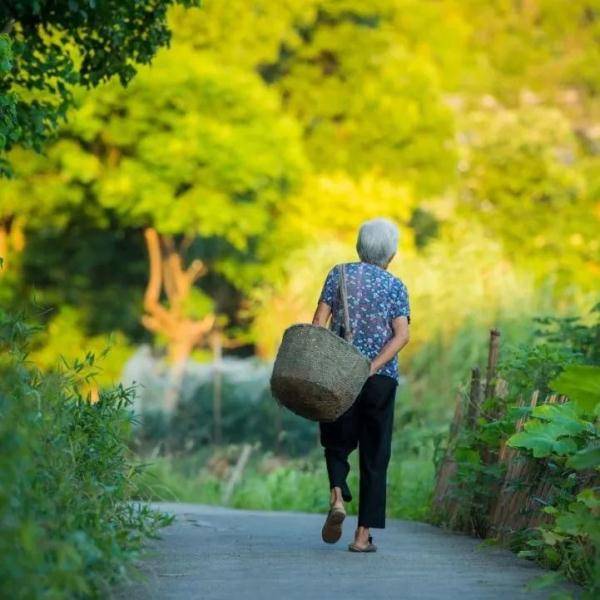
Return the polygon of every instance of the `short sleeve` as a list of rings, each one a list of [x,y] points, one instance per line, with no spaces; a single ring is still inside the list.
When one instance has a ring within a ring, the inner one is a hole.
[[[409,323],[410,323],[410,307],[408,291],[404,283],[398,279],[394,279],[391,291],[391,320],[401,316],[406,316]]]
[[[338,287],[338,273],[335,267],[331,269],[327,276],[324,284],[319,298],[319,302],[323,302],[332,307],[334,303],[334,301]]]

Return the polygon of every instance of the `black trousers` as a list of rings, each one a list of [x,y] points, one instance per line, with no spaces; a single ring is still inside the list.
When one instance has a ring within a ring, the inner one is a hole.
[[[360,477],[358,526],[381,528],[385,527],[386,492],[387,470],[390,459],[394,404],[397,381],[389,376],[376,374],[369,377],[364,385],[358,398],[349,410],[332,423],[320,423],[320,441],[324,449],[330,487],[341,487],[343,500],[350,501],[352,496],[346,481],[350,468],[347,456],[359,446],[359,465]]]

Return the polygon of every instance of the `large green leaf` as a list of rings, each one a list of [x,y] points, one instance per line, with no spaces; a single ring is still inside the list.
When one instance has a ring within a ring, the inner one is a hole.
[[[578,448],[575,438],[583,435],[594,436],[596,432],[594,425],[581,417],[583,411],[578,405],[572,402],[568,402],[564,404],[545,404],[537,406],[532,412],[533,419],[526,422],[524,426],[524,431],[515,434],[508,439],[509,446],[531,450],[534,456],[540,458],[551,454],[568,455],[575,453]]]
[[[551,387],[558,393],[566,395],[584,409],[586,412],[593,413],[600,400],[600,367],[588,365],[570,365],[565,368],[563,372],[550,383]]]
[[[566,436],[565,429],[555,422],[546,422],[535,420],[525,423],[525,431],[517,433],[510,437],[508,441],[509,446],[517,448],[523,448],[532,451],[534,457],[540,458],[555,454],[563,456],[573,454],[577,449],[577,443],[571,438]]]
[[[555,530],[559,535],[564,534],[575,536],[587,537],[597,542],[600,541],[600,521],[597,516],[598,496],[591,490],[585,490],[585,495],[580,494],[577,498],[578,501],[570,504],[568,511],[563,513],[556,517],[556,525]]]
[[[587,430],[593,433],[594,429],[592,424],[581,417],[582,411],[574,402],[568,402],[563,404],[543,404],[536,407],[532,412],[532,416],[545,421],[549,421],[561,427],[563,431],[563,435],[577,435]]]

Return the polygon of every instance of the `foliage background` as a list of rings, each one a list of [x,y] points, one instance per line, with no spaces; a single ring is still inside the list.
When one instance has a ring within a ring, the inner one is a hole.
[[[384,215],[396,220],[402,232],[400,250],[389,268],[408,285],[412,308],[411,342],[400,358],[405,380],[397,398],[396,433],[390,480],[390,515],[425,518],[433,482],[433,461],[454,409],[457,390],[473,364],[483,361],[489,326],[500,328],[504,348],[534,343],[536,315],[580,316],[589,325],[600,273],[600,0],[530,0],[486,2],[481,0],[230,0],[205,0],[201,9],[156,2],[168,17],[171,41],[125,88],[110,75],[129,81],[133,67],[111,49],[107,72],[98,71],[75,46],[78,2],[66,22],[25,43],[26,26],[18,26],[0,35],[0,148],[14,177],[0,181],[0,307],[11,312],[26,307],[44,329],[34,340],[30,359],[51,372],[59,361],[111,346],[90,389],[93,395],[119,380],[131,361],[147,350],[151,384],[140,390],[136,409],[147,412],[133,446],[154,464],[143,485],[155,496],[218,502],[242,443],[261,443],[231,501],[237,506],[322,510],[327,502],[314,426],[278,412],[263,387],[223,376],[221,412],[215,411],[215,378],[193,374],[220,365],[219,348],[256,370],[252,359],[271,360],[287,324],[310,319],[325,274],[335,262],[353,260],[356,229],[364,219]],[[158,233],[165,265],[202,266],[185,292],[165,288],[159,298],[169,325],[149,327],[147,289],[150,268],[145,240],[149,230]],[[67,50],[40,90],[14,75],[33,50],[27,44],[49,46],[49,56]],[[170,380],[181,400],[172,419],[148,409],[145,398],[169,393]],[[4,131],[13,111],[45,113],[41,130]],[[179,355],[186,327],[207,319],[216,326]],[[160,22],[137,60],[142,63],[169,38]],[[307,491],[300,499],[288,492],[300,485]],[[64,30],[58,47],[47,45]],[[101,83],[93,90],[79,84]]]

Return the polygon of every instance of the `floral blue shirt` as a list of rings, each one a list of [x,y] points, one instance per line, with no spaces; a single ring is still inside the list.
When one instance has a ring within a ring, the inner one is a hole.
[[[406,316],[410,323],[410,308],[407,288],[403,282],[385,270],[375,265],[363,262],[345,263],[346,284],[350,324],[351,328],[354,333],[353,345],[371,361],[378,355],[383,347],[393,337],[392,320],[400,316]],[[339,286],[340,265],[336,265],[329,273],[324,284],[319,300],[329,305],[332,310],[330,329],[343,337],[344,318]],[[376,372],[398,379],[398,361],[396,356]]]

